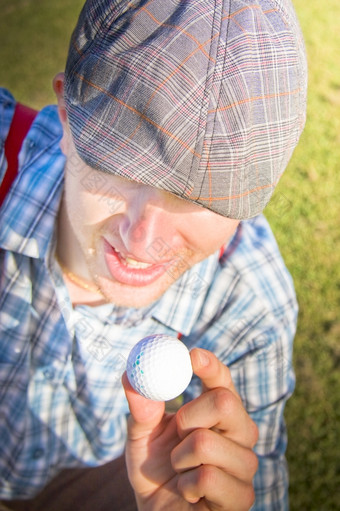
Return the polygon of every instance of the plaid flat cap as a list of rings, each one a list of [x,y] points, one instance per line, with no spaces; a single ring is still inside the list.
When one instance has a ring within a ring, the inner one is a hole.
[[[307,71],[304,43],[292,3],[287,0],[86,0],[71,40],[65,75],[65,101],[71,130],[79,156],[93,168],[165,190],[229,218],[242,219],[250,218],[262,212],[288,163],[304,126],[306,109]]]

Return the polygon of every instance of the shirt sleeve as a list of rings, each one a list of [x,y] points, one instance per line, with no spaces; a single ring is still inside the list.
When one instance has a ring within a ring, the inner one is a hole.
[[[267,511],[278,510],[288,510],[288,469],[285,457],[287,442],[287,436],[284,418],[284,408],[287,400],[291,395],[294,389],[295,379],[291,361],[292,334],[293,328],[286,327],[285,329],[277,323],[269,329],[264,329],[260,337],[256,339],[248,338],[255,349],[230,366],[231,371],[235,385],[251,418],[256,422],[259,430],[259,438],[255,449],[259,462],[259,467],[254,479],[254,485],[256,496],[255,510]]]
[[[256,422],[259,430],[259,437],[255,450],[259,460],[259,467],[254,479],[256,501],[252,509],[256,511],[288,510],[288,473],[285,455],[287,436],[283,413],[286,402],[294,390],[295,378],[292,366],[292,348],[295,334],[298,308],[292,280],[283,262],[275,241],[264,218],[260,218],[243,227],[228,250],[221,269],[210,288],[208,299],[200,317],[200,321],[191,338],[192,345],[209,349],[230,368],[234,384],[250,417]],[[200,394],[200,381],[194,378],[185,397],[185,402]],[[195,345],[192,338],[196,335]]]

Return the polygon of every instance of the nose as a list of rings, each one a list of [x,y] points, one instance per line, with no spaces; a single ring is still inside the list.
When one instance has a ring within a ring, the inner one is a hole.
[[[124,216],[121,220],[120,225],[120,238],[128,255],[142,261],[153,262],[157,259],[160,261],[169,258],[172,251],[175,251],[179,243],[179,216],[173,206],[173,200],[171,196],[165,192],[143,185],[138,185],[129,200],[128,206]]]

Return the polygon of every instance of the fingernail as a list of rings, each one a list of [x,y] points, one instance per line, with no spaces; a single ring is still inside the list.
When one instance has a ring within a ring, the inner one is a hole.
[[[208,366],[210,362],[209,358],[205,352],[200,350],[198,352],[199,356],[199,360],[201,367]]]
[[[200,499],[198,496],[198,498],[194,497],[186,497],[186,501],[193,504],[197,503]]]

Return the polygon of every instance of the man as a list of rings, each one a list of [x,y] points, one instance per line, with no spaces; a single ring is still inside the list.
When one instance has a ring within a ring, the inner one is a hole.
[[[245,2],[240,0],[134,1],[90,1],[86,2],[71,40],[66,71],[53,79],[59,108],[47,107],[38,114],[20,153],[20,172],[2,208],[0,231],[2,276],[1,287],[1,428],[0,495],[8,509],[42,509],[40,495],[45,495],[45,509],[124,509],[119,499],[131,483],[138,510],[181,510],[250,509],[266,510],[287,509],[287,470],[284,455],[286,444],[283,408],[294,387],[291,357],[297,310],[293,286],[262,212],[290,158],[305,122],[306,66],[302,39],[290,0]],[[164,413],[165,403],[149,401],[132,391],[123,372],[129,351],[138,340],[151,333],[165,333],[181,338],[190,350],[195,375],[176,414]],[[2,91],[2,138],[6,140],[15,104],[12,95]],[[129,482],[121,479],[114,461],[125,451]],[[88,467],[92,476],[77,483],[77,469]],[[109,484],[101,485],[99,474],[104,474]],[[49,483],[54,491],[42,490]]]

